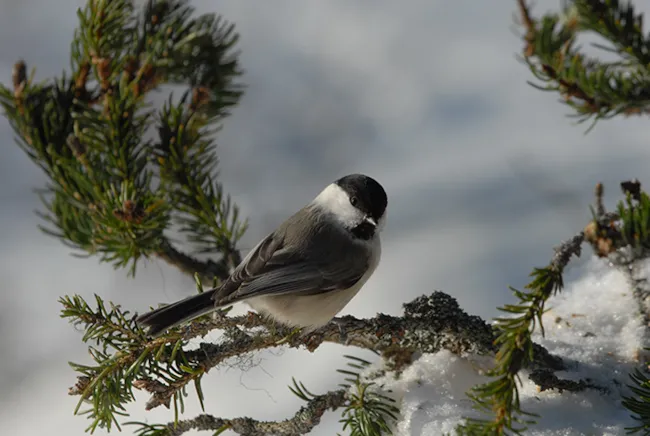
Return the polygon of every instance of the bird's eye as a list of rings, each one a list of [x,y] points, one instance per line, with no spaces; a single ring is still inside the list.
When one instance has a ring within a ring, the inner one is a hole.
[[[358,203],[358,198],[356,196],[352,196],[351,198],[350,196],[350,203],[354,206],[356,206]]]

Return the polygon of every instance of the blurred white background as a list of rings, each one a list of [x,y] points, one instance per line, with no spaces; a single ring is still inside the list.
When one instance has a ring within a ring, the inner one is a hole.
[[[495,316],[497,306],[512,300],[507,285],[523,286],[532,267],[546,264],[556,243],[578,231],[587,222],[594,183],[604,181],[609,205],[618,197],[620,180],[637,177],[644,181],[650,155],[647,119],[621,119],[603,122],[585,136],[586,125],[575,126],[555,94],[539,92],[525,83],[533,76],[515,57],[522,45],[513,25],[514,1],[488,2],[435,0],[400,2],[383,1],[267,2],[193,1],[201,12],[216,11],[238,26],[247,93],[219,136],[221,181],[251,221],[242,248],[248,248],[334,179],[351,172],[365,172],[381,181],[389,194],[389,222],[384,235],[383,261],[370,282],[343,312],[366,318],[378,312],[400,314],[402,303],[437,288],[455,296],[468,312],[486,317]],[[83,434],[87,419],[71,415],[78,398],[66,395],[75,378],[66,361],[90,362],[78,333],[59,317],[59,295],[77,293],[90,298],[94,293],[139,312],[159,302],[169,302],[194,292],[193,280],[157,261],[142,265],[135,280],[97,260],[72,258],[64,244],[39,232],[33,211],[41,206],[32,189],[42,186],[46,179],[13,142],[13,133],[3,117],[0,122],[0,420],[4,434]],[[368,354],[326,345],[316,352],[278,351],[254,356],[256,366],[245,372],[234,366],[211,371],[204,381],[207,413],[225,417],[248,415],[260,419],[285,419],[301,405],[286,387],[294,375],[315,392],[335,387],[339,379],[333,368],[343,364],[343,353]],[[40,81],[69,67],[69,45],[77,22],[76,11],[85,1],[0,0],[0,80],[9,85],[12,65],[20,57],[36,70]],[[143,396],[130,408],[136,421],[167,422],[174,415],[165,409],[145,413]],[[330,435],[339,430],[338,414],[331,414],[314,434]],[[535,13],[560,7],[560,0],[537,0]],[[198,401],[190,394],[187,418],[198,413]]]

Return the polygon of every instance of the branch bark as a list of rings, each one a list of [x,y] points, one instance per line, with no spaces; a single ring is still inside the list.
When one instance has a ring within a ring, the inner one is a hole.
[[[187,326],[181,337],[186,340],[202,336],[215,329],[225,330],[224,338],[218,343],[201,343],[198,349],[185,352],[186,357],[204,373],[233,357],[247,353],[282,346],[293,348],[305,348],[312,352],[325,342],[343,345],[351,345],[381,353],[395,370],[399,370],[410,363],[413,352],[432,353],[445,349],[461,357],[473,354],[492,355],[497,351],[493,343],[497,333],[493,327],[477,316],[469,315],[462,310],[454,298],[442,292],[436,291],[429,296],[421,296],[404,306],[404,315],[400,317],[381,314],[369,319],[359,319],[349,316],[339,318],[311,334],[296,334],[295,330],[281,326],[269,326],[262,317],[252,312],[246,316],[228,317],[218,312],[214,319],[194,323]],[[140,381],[137,386],[153,394],[146,406],[147,411],[162,405],[169,405],[174,393],[192,381],[197,376],[187,373],[181,380],[168,386],[162,386],[153,379]],[[535,345],[535,359],[532,367],[552,372],[566,368],[561,359],[552,355],[540,345]],[[261,331],[252,329],[263,326],[269,327]]]
[[[590,381],[581,379],[576,381],[572,380],[561,379],[551,372],[551,371],[538,369],[531,372],[528,378],[538,386],[540,392],[541,392],[551,389],[555,389],[562,393],[563,391],[574,392],[580,392],[589,389],[594,389],[599,391],[603,394],[610,392],[607,388],[591,383]]]
[[[321,418],[328,409],[334,410],[345,405],[346,401],[346,392],[342,390],[336,390],[323,395],[318,395],[308,401],[307,405],[298,410],[293,417],[282,421],[258,421],[247,417],[227,419],[219,418],[206,414],[200,415],[193,419],[187,420],[180,420],[176,424],[172,422],[167,425],[170,436],[179,436],[191,430],[208,431],[216,431],[224,429],[228,429],[240,435],[254,436],[283,435],[290,436],[307,434],[320,423]]]
[[[214,277],[222,281],[228,278],[231,269],[239,263],[241,259],[240,254],[238,250],[233,250],[229,255],[225,255],[220,261],[216,262],[210,260],[202,261],[184,253],[175,248],[168,240],[164,240],[160,246],[160,250],[155,255],[169,264],[175,267],[187,275],[192,276],[198,272],[202,282],[211,284]]]

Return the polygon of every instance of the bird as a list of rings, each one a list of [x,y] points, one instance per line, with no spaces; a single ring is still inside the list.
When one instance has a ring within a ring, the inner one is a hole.
[[[291,216],[258,243],[222,283],[214,288],[153,310],[137,317],[136,322],[150,336],[158,336],[171,328],[234,303],[244,302],[255,311],[277,323],[308,332],[328,324],[357,294],[375,271],[381,259],[380,235],[386,224],[387,195],[382,185],[374,179],[364,174],[350,174],[336,180],[325,187],[314,199]]]

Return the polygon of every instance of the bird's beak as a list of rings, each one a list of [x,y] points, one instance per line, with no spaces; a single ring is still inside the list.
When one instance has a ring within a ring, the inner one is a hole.
[[[369,223],[375,227],[377,227],[377,223],[373,218],[369,216],[365,216],[364,220]]]

